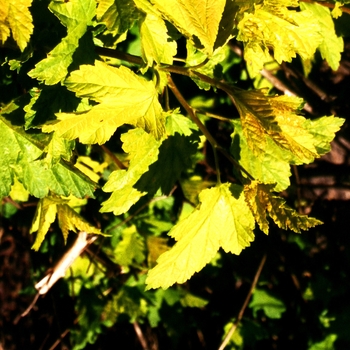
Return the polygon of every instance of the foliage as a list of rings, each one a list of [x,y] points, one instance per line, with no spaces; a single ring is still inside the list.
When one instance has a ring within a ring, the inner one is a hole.
[[[0,197],[17,203],[36,202],[30,233],[36,233],[33,249],[46,253],[60,244],[58,232],[62,232],[64,242],[71,241],[70,231],[100,235],[102,261],[91,260],[93,268],[84,256],[79,257],[65,277],[65,283],[73,285],[71,296],[77,298],[76,308],[78,319],[71,333],[72,349],[81,349],[96,342],[104,329],[126,321],[136,325],[147,322],[153,327],[162,325],[170,338],[176,328],[166,314],[168,308],[204,308],[209,301],[181,286],[198,272],[219,269],[227,253],[239,255],[264,233],[276,232],[277,227],[299,233],[321,224],[320,220],[307,216],[289,202],[291,167],[311,163],[329,152],[331,142],[345,120],[335,116],[311,117],[303,112],[304,100],[298,96],[277,95],[259,83],[261,69],[272,62],[276,65],[298,59],[305,67],[321,55],[334,71],[338,68],[344,46],[342,37],[337,36],[331,11],[320,4],[290,0],[265,1],[199,0],[66,0],[2,1],[0,5],[0,33],[3,78],[2,89],[7,84],[13,87],[1,96],[0,143],[3,152],[0,161]],[[281,319],[287,310],[283,300],[258,287],[249,305],[254,319],[262,312],[270,319]],[[244,320],[230,344],[234,348],[241,348],[252,328],[262,326]],[[336,341],[336,334],[330,333],[322,340],[309,340],[310,349],[323,348]],[[247,73],[256,87],[246,88],[244,78],[232,79],[232,70]],[[242,57],[232,51],[232,42],[243,51]],[[266,338],[264,331],[260,330],[254,339]],[[120,271],[111,271],[110,266],[120,266]],[[49,239],[58,241],[48,249]],[[341,6],[337,5],[337,15],[341,15]],[[219,124],[222,132],[214,133]]]

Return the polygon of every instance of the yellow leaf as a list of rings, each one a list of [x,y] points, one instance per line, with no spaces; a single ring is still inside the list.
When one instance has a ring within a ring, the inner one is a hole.
[[[177,242],[170,250],[164,253],[159,257],[157,266],[150,271],[146,281],[147,289],[161,287],[165,289],[175,283],[183,283],[188,279],[196,272],[200,271],[215,255],[221,246],[227,252],[238,254],[253,241],[254,237],[253,231],[254,227],[254,219],[246,203],[240,186],[232,185],[230,189],[230,184],[226,183],[216,187],[202,191],[199,197],[201,205],[185,219],[178,223],[169,233]]]
[[[286,230],[290,229],[299,234],[301,229],[306,230],[322,223],[322,222],[314,218],[299,214],[293,209],[289,207],[284,199],[272,193],[275,184],[262,184],[257,181],[253,181],[248,185],[244,185],[244,192],[246,200],[261,230],[266,234],[268,234],[269,226],[267,219],[267,213],[279,227]]]
[[[214,45],[217,38],[220,20],[221,20],[226,1],[224,0],[171,0],[153,0],[151,1],[166,19],[175,25],[179,31],[192,40],[197,47],[202,45],[206,54],[211,55],[213,52]]]
[[[29,8],[31,6],[32,0],[0,0],[0,41],[5,42],[9,36],[11,31],[13,37],[22,52],[25,49],[28,43],[34,27],[32,21],[32,17]]]

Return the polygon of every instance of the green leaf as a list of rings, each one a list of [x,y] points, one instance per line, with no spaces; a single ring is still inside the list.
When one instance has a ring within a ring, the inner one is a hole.
[[[244,192],[246,200],[261,230],[268,235],[269,225],[267,220],[266,211],[269,215],[278,226],[279,227],[286,230],[290,229],[297,233],[302,232],[299,230],[306,230],[317,225],[322,224],[322,222],[314,218],[299,214],[293,209],[289,207],[284,199],[273,194],[272,192],[274,185],[261,184],[257,181],[253,181],[248,185],[244,185]]]
[[[170,22],[183,34],[193,42],[197,47],[202,48],[203,46],[203,51],[208,55],[212,54],[217,37],[220,23],[225,6],[226,0],[189,0],[185,1],[177,0],[169,0],[165,1],[157,0],[152,0],[152,2],[155,6],[164,16]]]
[[[338,335],[336,334],[328,334],[325,339],[312,345],[307,349],[309,350],[332,350],[336,348],[334,344],[338,337]]]
[[[289,179],[291,175],[290,165],[285,156],[285,151],[275,145],[275,144],[271,138],[267,138],[266,140],[264,152],[259,158],[254,153],[248,146],[247,140],[243,134],[240,120],[233,120],[234,132],[231,136],[233,141],[231,147],[231,151],[236,160],[238,160],[241,166],[255,179],[266,184],[275,184],[274,191],[279,192],[284,190],[291,184]]]
[[[336,35],[335,28],[330,9],[316,3],[307,3],[301,2],[299,7],[303,10],[309,10],[317,20],[320,27],[320,32],[323,39],[319,47],[320,52],[323,59],[326,59],[330,67],[334,70],[338,69],[341,57],[341,52],[343,52],[344,47],[344,43],[342,38]]]
[[[159,149],[159,155],[157,161],[150,165],[149,170],[145,172],[135,186],[138,190],[147,192],[151,195],[155,194],[160,187],[162,193],[168,195],[171,191],[176,181],[180,179],[181,175],[184,171],[192,166],[192,157],[196,154],[198,147],[198,139],[196,135],[189,137],[183,137],[177,133],[173,136],[171,136],[164,140]]]
[[[253,231],[254,227],[254,220],[250,211],[244,199],[241,187],[233,184],[230,191],[230,184],[226,183],[216,187],[202,191],[199,197],[201,204],[197,209],[185,219],[178,223],[169,233],[177,242],[170,250],[164,253],[159,257],[157,266],[149,271],[146,283],[148,289],[162,287],[164,290],[175,283],[183,283],[188,279],[196,272],[200,271],[215,255],[221,246],[227,252],[238,254],[253,241],[254,237]]]
[[[114,251],[115,257],[115,262],[122,266],[128,266],[135,262],[139,264],[143,262],[145,258],[144,252],[145,248],[144,240],[137,231],[135,226],[131,226],[123,230],[122,235],[122,240],[118,244]]]
[[[39,249],[51,225],[55,221],[57,210],[57,204],[61,201],[48,197],[47,197],[40,200],[37,207],[35,215],[30,232],[31,233],[38,231],[34,244],[31,249],[37,250]]]
[[[118,127],[124,124],[129,124],[144,128],[147,132],[151,132],[158,140],[165,134],[165,123],[161,106],[158,100],[158,94],[153,83],[138,76],[126,67],[114,68],[96,60],[95,66],[87,65],[82,65],[78,71],[74,71],[64,84],[79,97],[86,97],[101,103],[82,113],[57,113],[58,122],[43,126],[43,132],[57,131],[58,135],[71,140],[78,138],[83,143],[89,144],[94,143],[103,144],[110,138]]]
[[[249,305],[249,306],[253,311],[254,316],[256,317],[258,311],[262,309],[266,316],[272,319],[281,319],[282,315],[286,310],[285,304],[279,299],[271,295],[265,291],[260,289],[255,289],[253,293],[252,300]]]
[[[0,40],[3,44],[7,40],[11,31],[13,38],[22,52],[23,52],[27,45],[33,32],[34,27],[32,21],[32,17],[29,8],[31,6],[32,0],[0,0]]]
[[[167,114],[166,125],[166,129],[168,134],[174,136],[176,132],[177,133],[184,136],[190,136],[192,135],[194,130],[198,130],[198,128],[195,123],[192,122],[189,118],[184,116],[178,112],[178,109]]]
[[[123,150],[130,155],[130,162],[128,170],[117,170],[112,173],[109,178],[103,189],[106,192],[113,192],[110,198],[102,204],[101,212],[108,212],[113,211],[114,215],[119,215],[125,212],[143,196],[147,192],[141,192],[133,187],[139,179],[148,169],[150,165],[157,160],[161,141],[157,141],[151,134],[147,134],[144,130],[137,128],[139,129],[133,129],[122,135],[121,139],[123,142]]]
[[[311,58],[322,41],[319,24],[311,12],[307,11],[299,12],[286,8],[298,6],[298,3],[294,1],[285,1],[284,4],[280,2],[266,2],[262,5],[256,5],[253,13],[245,12],[237,27],[239,32],[236,38],[245,43],[244,57],[251,70],[252,76],[256,76],[263,67],[264,63],[270,61],[269,48],[273,48],[274,56],[278,63],[285,61],[289,62],[298,54],[304,59]]]
[[[77,197],[92,196],[96,185],[71,164],[63,159],[68,157],[71,150],[72,145],[63,140],[57,141],[57,139],[53,140],[47,135],[40,135],[25,132],[22,127],[13,125],[4,117],[0,116],[0,146],[3,151],[3,155],[0,159],[0,196],[7,196],[13,183],[14,175],[19,180],[30,193],[32,195],[38,198],[43,198],[51,191],[56,194],[66,196],[73,194]],[[62,154],[52,154],[52,147],[56,148],[55,152],[61,151]],[[57,142],[61,145],[57,148]]]
[[[220,62],[224,61],[227,56],[230,49],[226,46],[218,48],[214,51],[207,63],[202,66],[198,68],[194,68],[196,72],[206,75],[212,78],[214,78],[216,68]],[[187,41],[186,47],[187,49],[186,65],[190,66],[194,66],[202,64],[208,57],[202,52],[194,47],[191,42]],[[209,83],[204,82],[200,79],[194,74],[192,74],[191,77],[201,89],[208,90],[212,87]],[[221,74],[221,70],[219,69],[219,70]]]
[[[61,23],[67,27],[67,36],[49,53],[47,58],[36,64],[35,68],[28,73],[30,77],[43,81],[48,85],[53,85],[64,80],[68,72],[68,68],[73,61],[73,55],[79,45],[79,41],[87,31],[88,26],[92,24],[92,20],[96,13],[96,4],[95,0],[69,0],[71,1],[64,2],[52,1],[49,6],[49,9],[60,19]]]
[[[201,308],[205,307],[208,303],[208,300],[206,300],[200,297],[194,295],[190,293],[186,293],[180,300],[181,305],[184,307],[192,307]]]
[[[53,86],[43,86],[41,89],[33,88],[29,91],[31,98],[30,103],[23,108],[26,113],[24,117],[25,119],[25,129],[35,128],[47,122],[55,119],[55,113],[60,112],[68,112],[76,109],[79,103],[79,99],[71,92],[57,85]]]
[[[69,231],[77,232],[81,231],[85,232],[89,234],[102,234],[102,232],[94,226],[90,224],[83,218],[73,209],[67,204],[57,204],[57,215],[59,226],[62,231],[65,242],[67,241]]]

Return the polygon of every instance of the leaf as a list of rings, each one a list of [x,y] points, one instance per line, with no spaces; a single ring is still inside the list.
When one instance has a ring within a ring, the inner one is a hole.
[[[3,151],[3,155],[0,159],[0,196],[7,196],[13,183],[14,175],[19,180],[30,193],[32,195],[38,198],[43,198],[51,191],[58,195],[67,196],[71,194],[81,198],[85,196],[93,197],[93,193],[96,185],[80,172],[71,164],[63,159],[71,152],[71,144],[70,146],[64,141],[60,140],[66,146],[57,148],[55,152],[62,151],[61,154],[50,155],[50,147],[53,147],[52,139],[46,135],[38,135],[25,132],[22,127],[13,125],[7,120],[0,115],[0,146]],[[43,158],[46,154],[49,158]]]
[[[169,113],[168,113],[166,121],[166,129],[168,134],[172,136],[174,136],[176,132],[177,133],[184,136],[190,136],[192,135],[194,130],[198,130],[198,127],[189,118],[184,116],[180,114],[178,110],[176,110]]]
[[[245,43],[244,57],[247,63],[250,67],[252,76],[256,76],[263,67],[264,64],[270,60],[268,51],[271,47],[274,52],[274,57],[279,64],[285,61],[290,62],[298,53],[304,59],[311,58],[319,45],[323,40],[319,29],[319,23],[309,11],[304,11],[298,12],[293,10],[289,10],[286,6],[299,6],[296,2],[286,0],[285,4],[277,2],[275,3],[266,1],[263,5],[256,5],[254,12],[244,12],[243,17],[239,22],[237,28],[239,32],[236,38]]]
[[[170,22],[183,34],[193,42],[199,48],[204,47],[203,50],[209,56],[213,53],[214,45],[216,41],[220,23],[225,6],[226,0],[189,0],[185,1],[179,0],[167,0],[166,2],[159,0],[152,0],[152,2],[155,6],[164,16]]]
[[[322,222],[314,218],[311,218],[306,215],[299,214],[293,209],[289,207],[284,199],[273,194],[272,192],[274,185],[261,184],[257,181],[253,181],[248,185],[244,185],[244,192],[246,200],[261,230],[266,234],[268,234],[269,228],[266,211],[276,224],[281,228],[285,230],[290,229],[297,233],[302,232],[299,230],[306,230],[317,225],[322,224]]]
[[[264,290],[259,289],[255,289],[253,293],[252,300],[249,305],[249,306],[253,311],[255,318],[258,310],[263,310],[266,316],[272,319],[281,319],[282,315],[286,310],[286,306],[282,301],[277,298],[272,296]]]
[[[168,240],[167,238],[152,236],[148,236],[146,241],[148,253],[147,258],[148,267],[150,268],[154,267],[159,256],[163,253],[169,250],[170,248],[167,244]]]
[[[194,67],[201,64],[206,60],[208,61],[202,66],[198,68],[194,68],[195,71],[213,78],[215,77],[215,72],[220,62],[224,61],[227,56],[230,49],[226,46],[216,49],[208,60],[207,56],[199,50],[196,49],[191,43],[192,42],[187,41],[186,48],[187,50],[186,65]],[[191,74],[191,78],[201,89],[208,90],[212,87],[209,83],[204,82],[200,79],[195,74]],[[221,74],[221,70],[219,67],[218,70]]]
[[[143,262],[145,258],[144,252],[145,248],[144,240],[137,231],[135,226],[131,226],[123,230],[122,235],[122,240],[118,244],[115,250],[114,249],[115,259],[116,263],[122,266],[128,266],[135,262],[139,264]]]
[[[309,119],[305,121],[304,126],[312,135],[314,139],[314,145],[317,151],[318,155],[322,156],[327,153],[331,150],[330,143],[334,138],[336,133],[344,123],[345,119],[332,116],[323,117],[311,120]]]
[[[125,32],[132,27],[135,21],[139,18],[139,14],[135,5],[134,1],[130,0],[98,0],[98,6],[96,12],[97,20],[105,24],[108,30],[108,31],[118,33],[116,34],[121,34]]]
[[[335,344],[334,344],[338,337],[338,335],[336,334],[330,334],[326,336],[325,339],[319,342],[313,344],[307,349],[310,350],[332,350],[336,348]]]
[[[317,20],[320,27],[320,32],[323,39],[319,47],[320,52],[323,59],[326,59],[330,67],[334,70],[338,69],[341,57],[341,52],[343,52],[344,47],[344,43],[342,38],[336,35],[334,23],[332,18],[331,11],[327,8],[323,6],[316,3],[306,3],[300,2],[300,9],[305,10],[312,12],[313,16]]]
[[[65,241],[66,243],[69,231],[77,232],[81,231],[85,232],[89,234],[102,234],[102,232],[94,226],[90,224],[83,218],[73,209],[67,204],[57,204],[57,217],[60,229],[61,229]]]
[[[326,122],[323,120],[311,122],[299,114],[299,110],[302,104],[303,100],[300,98],[292,96],[276,96],[270,97],[264,95],[264,90],[254,90],[250,91],[232,91],[231,97],[237,108],[240,115],[243,133],[246,139],[247,144],[254,154],[261,161],[264,157],[268,146],[270,154],[277,145],[283,151],[277,150],[275,156],[282,155],[281,161],[286,161],[293,164],[311,163],[316,158],[320,157],[323,153],[319,153],[316,147],[320,141],[320,137],[314,135],[311,129],[318,129],[318,125],[324,123],[332,125],[331,130],[338,130],[341,120],[330,120]],[[329,147],[329,143],[334,136],[334,132],[330,131],[325,142],[324,147]]]
[[[38,204],[37,208],[30,232],[31,233],[38,231],[34,244],[31,248],[37,251],[40,247],[51,225],[55,221],[57,210],[57,205],[60,201],[47,197],[40,200]]]
[[[176,181],[180,179],[181,175],[184,171],[192,166],[192,157],[196,154],[198,147],[198,138],[196,134],[191,137],[184,137],[176,133],[175,135],[169,137],[163,141],[159,149],[158,160],[149,166],[148,171],[143,174],[135,186],[139,191],[147,192],[151,195],[155,194],[160,187],[162,193],[168,195],[175,185]]]
[[[254,220],[250,211],[245,202],[241,187],[233,184],[230,191],[230,184],[226,183],[216,187],[202,191],[199,197],[201,204],[197,209],[185,219],[178,223],[169,233],[177,242],[170,250],[164,253],[159,257],[157,266],[149,271],[146,281],[147,289],[162,287],[164,290],[175,283],[183,283],[188,279],[196,272],[200,271],[215,255],[221,246],[227,252],[238,254],[253,241],[254,237],[253,231],[254,227]]]
[[[87,65],[82,65],[78,71],[74,71],[66,81],[67,88],[72,91],[79,97],[86,97],[101,103],[82,113],[57,113],[58,122],[43,126],[43,132],[57,131],[58,135],[71,140],[79,138],[81,142],[87,144],[96,143],[103,144],[110,138],[118,127],[124,124],[129,124],[141,127],[150,132],[159,140],[165,132],[165,123],[161,106],[158,100],[158,94],[153,83],[138,76],[129,69],[125,67],[116,68],[108,66],[102,62],[96,61],[95,66]]]
[[[206,300],[200,297],[194,295],[190,293],[186,293],[180,300],[182,307],[192,307],[201,308],[205,307],[208,303],[208,300]]]
[[[101,212],[108,212],[113,211],[114,215],[119,215],[125,212],[143,196],[147,192],[141,192],[133,187],[142,175],[148,170],[150,165],[157,160],[159,149],[161,142],[156,140],[152,135],[148,134],[143,130],[138,128],[139,129],[133,129],[122,135],[121,139],[123,142],[123,149],[131,158],[128,170],[117,170],[112,173],[103,188],[104,192],[113,192],[110,198],[102,204]]]
[[[284,150],[276,146],[276,145],[271,138],[267,138],[265,144],[264,153],[259,157],[256,156],[248,146],[247,141],[242,132],[241,122],[238,120],[233,120],[232,122],[234,126],[234,133],[231,135],[232,141],[231,151],[236,160],[238,160],[240,165],[255,179],[258,180],[262,183],[269,184],[275,184],[274,191],[279,192],[284,190],[291,184],[289,179],[291,175],[290,166]]]
[[[49,6],[49,9],[60,19],[61,23],[67,27],[67,36],[63,38],[61,42],[48,54],[48,57],[36,64],[35,68],[28,73],[29,76],[45,82],[46,85],[53,85],[64,80],[68,72],[68,68],[73,61],[73,54],[79,46],[79,41],[87,31],[88,26],[92,24],[92,20],[96,13],[96,4],[95,0],[69,0],[71,1],[64,2],[52,1]]]
[[[177,46],[176,42],[172,40],[168,34],[168,31],[164,21],[156,10],[152,8],[150,4],[143,0],[135,0],[136,6],[142,10],[145,14],[144,18],[140,20],[140,26],[141,46],[142,58],[148,67],[152,67],[154,61],[158,64],[162,63],[169,64],[173,64],[173,58],[177,52]]]
[[[25,112],[25,129],[35,128],[47,122],[55,119],[55,113],[60,112],[66,112],[74,110],[78,107],[79,100],[73,93],[58,85],[52,86],[47,86],[43,85],[41,89],[37,88],[32,88],[29,92],[31,96],[30,103],[23,108]]]
[[[23,52],[27,45],[33,32],[33,22],[31,14],[28,8],[31,6],[32,0],[0,0],[0,40],[3,44],[7,40],[10,35],[11,30],[13,38],[16,42],[21,51]]]

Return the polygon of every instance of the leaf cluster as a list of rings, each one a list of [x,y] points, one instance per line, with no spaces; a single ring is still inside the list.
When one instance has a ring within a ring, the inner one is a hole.
[[[188,292],[181,286],[167,289],[177,283],[183,284],[207,265],[214,266],[223,252],[238,255],[254,241],[255,236],[278,228],[299,233],[321,224],[320,220],[305,215],[288,204],[284,194],[290,189],[291,166],[309,164],[329,152],[330,144],[345,120],[335,116],[307,117],[303,111],[304,101],[301,97],[272,94],[267,87],[257,86],[247,89],[232,78],[229,72],[246,67],[244,72],[257,82],[261,71],[268,64],[278,65],[298,58],[305,66],[313,60],[317,51],[334,71],[338,68],[344,46],[342,37],[337,36],[331,11],[320,4],[287,0],[270,1],[192,0],[86,0],[50,1],[0,0],[0,40],[5,57],[3,65],[14,76],[27,78],[9,103],[3,99],[0,112],[0,197],[19,202],[36,201],[36,211],[29,231],[36,234],[34,250],[44,249],[46,235],[53,230],[60,230],[67,242],[69,231],[108,236],[102,246],[105,261],[120,266],[125,277],[121,285],[108,284],[105,277],[111,272],[102,264],[95,263],[93,275],[83,275],[88,263],[84,255],[78,258],[71,271],[75,292],[83,298],[85,293],[113,291],[105,304],[90,310],[78,303],[80,325],[83,330],[95,316],[104,320],[94,327],[95,333],[81,337],[73,332],[77,350],[95,341],[103,326],[109,327],[125,316],[131,324],[146,318],[154,328],[160,322],[162,306],[179,303],[184,307],[204,307],[207,301]],[[284,304],[263,290],[256,289],[250,307],[255,315],[261,310],[270,318],[280,318],[285,309]],[[40,10],[48,14],[49,29],[40,33]],[[242,49],[241,57],[232,51],[232,42]],[[337,6],[335,15],[341,15],[341,7]],[[211,129],[214,122],[220,132]]]

